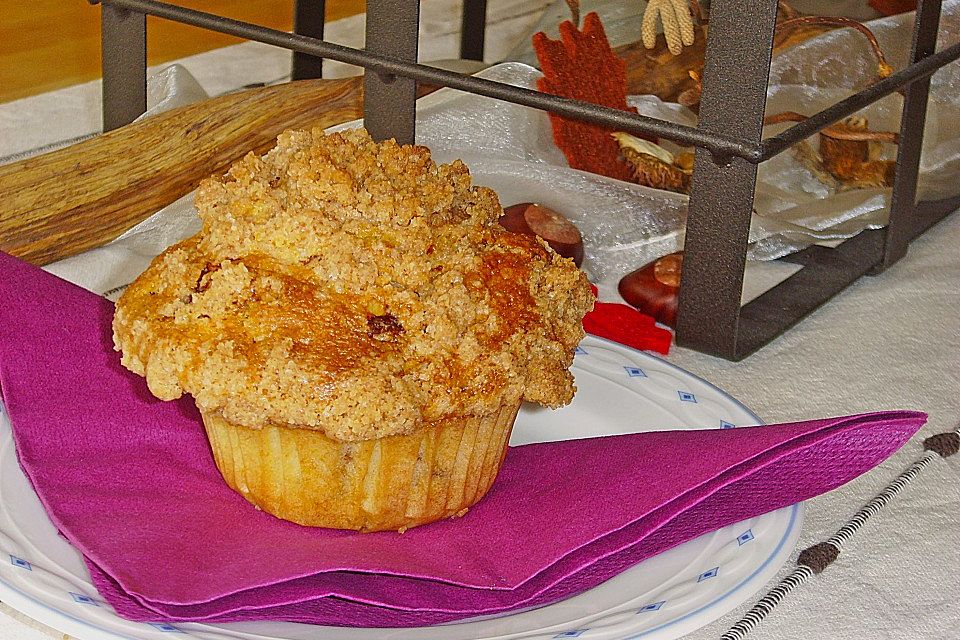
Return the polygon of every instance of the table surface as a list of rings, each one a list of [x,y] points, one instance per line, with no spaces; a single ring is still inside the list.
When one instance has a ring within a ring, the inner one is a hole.
[[[913,243],[906,257],[884,273],[860,280],[777,340],[738,364],[675,347],[668,360],[714,383],[750,407],[765,420],[779,422],[889,408],[912,408],[929,412],[929,422],[920,435],[875,470],[840,489],[809,501],[799,549],[829,537],[860,507],[920,455],[922,437],[955,429],[960,419],[960,217],[956,212]],[[960,621],[960,529],[960,456],[937,460],[887,508],[869,522],[845,548],[836,563],[795,591],[751,636],[785,640],[799,637],[955,639]],[[0,157],[95,131],[99,120],[99,87],[89,84],[0,105]],[[181,60],[211,95],[254,82],[276,81],[289,71],[287,53],[250,43]],[[534,23],[548,1],[498,0],[489,3],[488,59],[499,59]],[[423,25],[422,59],[454,58],[457,50],[457,5],[449,0],[435,0]],[[12,640],[47,640],[66,637],[0,604],[0,637]],[[362,40],[362,16],[328,24],[328,37],[356,47]],[[761,594],[733,612],[686,637],[695,639],[718,638]],[[792,560],[781,570],[781,578],[794,566]]]

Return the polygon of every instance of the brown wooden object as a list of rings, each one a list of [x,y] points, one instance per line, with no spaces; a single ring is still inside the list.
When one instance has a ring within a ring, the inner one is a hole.
[[[67,148],[0,167],[0,250],[37,264],[45,264],[102,245],[196,187],[201,179],[225,170],[233,162],[250,151],[261,153],[273,146],[277,135],[287,128],[329,127],[362,116],[362,77],[339,80],[309,80],[239,92],[192,104],[143,120]]]

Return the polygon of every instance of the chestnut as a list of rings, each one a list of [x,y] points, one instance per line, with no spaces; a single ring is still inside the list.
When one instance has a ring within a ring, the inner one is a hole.
[[[504,214],[498,221],[508,231],[529,235],[535,235],[546,241],[555,252],[564,257],[573,259],[578,268],[583,260],[584,255],[582,235],[575,225],[560,214],[546,206],[534,203],[520,203],[504,208]]]
[[[675,328],[678,296],[683,256],[683,252],[675,252],[662,257],[628,274],[621,279],[618,285],[619,292],[626,302],[665,325]]]

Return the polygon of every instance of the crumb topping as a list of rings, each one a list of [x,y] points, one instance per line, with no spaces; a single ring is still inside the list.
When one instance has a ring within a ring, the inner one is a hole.
[[[592,307],[592,295],[583,272],[535,238],[504,231],[496,222],[503,211],[493,190],[473,186],[464,163],[436,165],[425,147],[373,142],[363,129],[327,135],[319,131],[286,131],[266,156],[247,155],[223,176],[202,181],[195,200],[204,226],[200,233],[162,252],[117,302],[113,338],[126,368],[146,377],[151,393],[164,400],[190,393],[202,411],[220,411],[227,420],[254,428],[270,423],[322,430],[329,438],[354,441],[405,433],[452,415],[480,415],[519,398],[554,407],[568,403],[574,393],[570,367],[575,346],[583,336],[581,318]]]

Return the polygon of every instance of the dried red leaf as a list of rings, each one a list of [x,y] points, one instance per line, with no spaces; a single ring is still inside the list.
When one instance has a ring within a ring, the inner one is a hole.
[[[542,31],[533,36],[533,46],[544,74],[538,85],[539,91],[635,113],[637,109],[627,106],[625,64],[613,51],[607,39],[599,15],[590,12],[585,18],[582,32],[568,20],[559,25],[561,40],[551,40]],[[564,152],[570,167],[632,182],[633,170],[620,158],[619,147],[611,136],[610,129],[550,114],[555,143]]]

